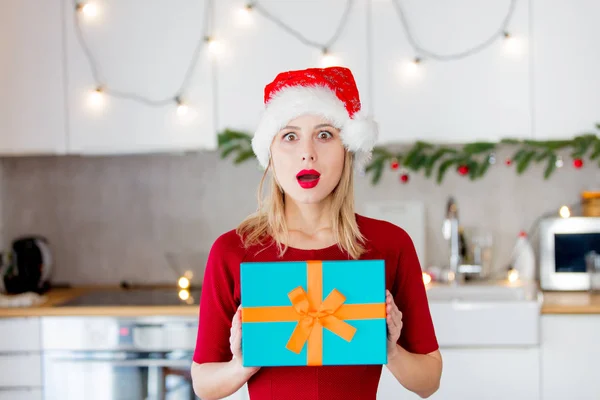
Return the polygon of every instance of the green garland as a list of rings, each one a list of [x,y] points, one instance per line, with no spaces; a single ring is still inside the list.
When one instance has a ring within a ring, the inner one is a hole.
[[[515,148],[512,157],[505,162],[516,165],[516,171],[520,175],[533,163],[545,163],[544,179],[548,179],[556,169],[559,159],[558,151],[570,148],[575,167],[581,167],[587,154],[590,161],[597,160],[600,168],[600,138],[594,133],[586,133],[567,140],[551,140],[547,141],[504,139],[498,142],[474,142],[459,146],[436,145],[418,140],[411,148],[404,152],[392,152],[381,146],[374,147],[372,159],[365,169],[365,174],[372,174],[371,180],[372,184],[378,183],[386,167],[389,166],[393,169],[401,168],[412,172],[424,171],[425,176],[429,178],[435,171],[437,183],[441,184],[447,171],[453,166],[460,175],[468,175],[472,181],[483,177],[495,160],[497,151],[503,146],[511,146]],[[218,135],[218,146],[221,151],[221,159],[235,153],[234,163],[239,164],[254,157],[251,145],[251,134],[227,129]],[[600,123],[595,127],[600,130]]]

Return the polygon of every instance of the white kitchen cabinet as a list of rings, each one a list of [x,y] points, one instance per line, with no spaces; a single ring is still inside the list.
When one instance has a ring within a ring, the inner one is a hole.
[[[600,383],[597,365],[600,358],[600,342],[598,338],[600,330],[600,315],[542,315],[542,355],[541,360],[542,392],[543,400],[574,399],[597,399],[600,392]]]
[[[42,400],[43,397],[41,389],[30,389],[8,390],[4,390],[0,389],[0,400]]]
[[[437,142],[458,142],[480,140],[491,141],[504,137],[531,138],[530,67],[526,40],[529,27],[529,1],[517,1],[509,29],[523,47],[521,52],[512,52],[499,34],[493,44],[481,52],[458,60],[440,61],[416,53],[410,44],[394,4],[398,2],[403,8],[415,41],[427,50],[443,55],[461,53],[478,45],[490,38],[501,25],[509,7],[509,1],[482,2],[477,0],[461,1],[460,6],[453,2],[433,1],[372,1],[372,59],[373,107],[380,126],[380,143],[396,142],[409,143],[418,140]],[[415,69],[412,62],[416,56],[422,57],[422,61]]]
[[[47,154],[60,154],[66,152],[66,122],[65,85],[63,66],[63,50],[61,0],[49,0],[40,2],[16,0],[1,0],[0,5],[0,53],[2,57],[0,64],[0,155]]]
[[[600,121],[600,82],[598,68],[600,62],[599,37],[597,22],[600,17],[600,3],[596,0],[533,0],[533,8],[533,58],[534,122],[536,139],[555,139],[568,138],[584,132],[595,132],[594,125]]]
[[[15,318],[0,318],[0,365],[0,400],[9,399],[34,399],[41,398],[42,372],[40,330],[40,322],[38,317],[17,317]]]
[[[37,354],[20,354],[0,355],[0,388],[40,387],[42,384],[41,372],[42,366],[41,357],[38,352]]]
[[[441,349],[443,360],[443,372],[439,390],[429,398],[439,400],[478,400],[482,399],[491,400],[535,400],[540,398],[539,391],[539,349],[535,347],[529,348],[445,348]],[[400,386],[388,370],[384,367],[377,398],[381,400],[412,399],[419,399],[418,396]]]
[[[0,344],[0,354],[15,352],[39,352],[41,349],[41,332],[40,319],[36,317],[17,317],[13,318],[0,318]]]
[[[204,37],[205,3],[192,0],[180,1],[175,8],[170,2],[160,2],[148,8],[137,2],[125,2],[113,0],[100,2],[96,19],[89,19],[75,12],[72,0],[63,0],[64,7],[67,83],[69,141],[68,149],[71,154],[124,154],[191,151],[216,148],[217,138],[214,123],[213,70]],[[99,102],[91,104],[90,97],[97,87],[92,71],[94,66],[98,70],[97,77],[107,90],[142,96],[152,101],[167,101],[165,105],[153,106],[126,98],[102,95]],[[190,80],[182,93],[178,94],[198,43],[202,44],[195,67],[191,71]],[[178,115],[175,97],[180,94],[189,108],[185,115]],[[88,48],[94,62],[87,57],[82,43]],[[79,21],[81,36],[77,34],[75,21]]]

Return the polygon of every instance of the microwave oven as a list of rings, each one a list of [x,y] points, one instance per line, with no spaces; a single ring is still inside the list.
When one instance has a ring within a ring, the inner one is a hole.
[[[590,290],[590,277],[587,271],[586,258],[592,251],[600,255],[600,217],[571,217],[569,218],[548,218],[541,221],[539,225],[539,268],[540,286],[542,290],[569,291],[579,291]]]

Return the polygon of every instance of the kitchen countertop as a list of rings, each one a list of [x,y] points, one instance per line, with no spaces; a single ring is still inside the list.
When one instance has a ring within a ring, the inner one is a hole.
[[[195,299],[195,302],[189,305],[182,301],[182,305],[150,305],[146,306],[136,305],[119,305],[81,306],[77,305],[69,306],[60,306],[60,304],[68,301],[80,295],[86,294],[95,291],[115,291],[124,290],[114,286],[110,287],[95,286],[93,287],[61,288],[52,289],[44,294],[46,301],[39,305],[23,307],[0,307],[0,318],[9,317],[44,316],[146,316],[158,315],[189,316],[197,316],[199,311],[199,299]],[[173,292],[177,292],[177,288],[173,288]]]
[[[595,294],[591,294],[587,292],[551,292],[543,291],[543,300],[541,312],[543,314],[600,314],[600,293]]]
[[[185,316],[197,316],[199,311],[198,299],[192,304],[171,305],[156,305],[140,306],[136,305],[94,306],[59,306],[59,305],[76,297],[97,290],[124,290],[117,287],[99,287],[55,288],[45,294],[46,300],[43,304],[29,307],[0,307],[0,317],[51,316],[73,316],[77,315],[92,316],[139,316],[162,315]],[[542,296],[543,300],[541,314],[600,314],[600,294],[591,294],[587,292],[551,292],[543,291]]]

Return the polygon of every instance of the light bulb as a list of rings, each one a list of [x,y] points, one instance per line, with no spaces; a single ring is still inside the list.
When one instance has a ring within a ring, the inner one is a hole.
[[[432,281],[432,279],[431,275],[426,272],[423,272],[422,275],[424,284],[427,285]]]
[[[222,53],[222,43],[214,38],[208,37],[207,36],[206,40],[208,47],[209,52],[214,55],[218,55],[218,54]]]
[[[559,215],[563,218],[569,218],[571,214],[569,207],[565,205],[566,206],[562,206],[559,211]]]
[[[190,294],[188,290],[184,289],[181,289],[178,294],[180,299],[185,301],[186,300],[190,298]]]
[[[421,59],[417,57],[416,58],[412,60],[403,64],[402,71],[404,75],[405,76],[411,78],[415,78],[421,75]]]
[[[91,92],[89,96],[88,101],[89,106],[95,109],[100,109],[98,108],[104,107],[103,106],[105,102],[105,96],[101,88],[97,88],[97,89]]]
[[[237,10],[236,17],[236,18],[238,25],[243,26],[247,26],[251,25],[253,21],[252,14],[252,6],[253,5],[249,4],[247,6],[241,7]]]
[[[510,268],[507,275],[507,278],[510,283],[514,283],[519,280],[519,275],[518,271],[512,268]]]
[[[326,50],[323,50],[323,52],[321,60],[321,66],[324,68],[330,67],[334,66],[339,65],[339,59],[334,55],[330,53]]]
[[[183,116],[186,115],[189,110],[189,107],[185,104],[179,104],[177,108],[177,112],[179,116]]]
[[[504,42],[504,48],[506,53],[510,55],[517,56],[522,53],[522,41],[518,38],[511,35],[506,31],[504,34],[505,39]]]
[[[178,283],[179,287],[183,289],[187,289],[190,285],[190,280],[186,277],[184,276],[179,278]]]
[[[558,168],[562,168],[564,164],[563,159],[562,161],[562,157],[559,156],[556,161],[555,164],[556,167]]]
[[[90,19],[95,18],[98,14],[98,7],[96,3],[92,2],[87,2],[83,3],[78,3],[76,7],[77,11],[80,11],[86,18]]]

